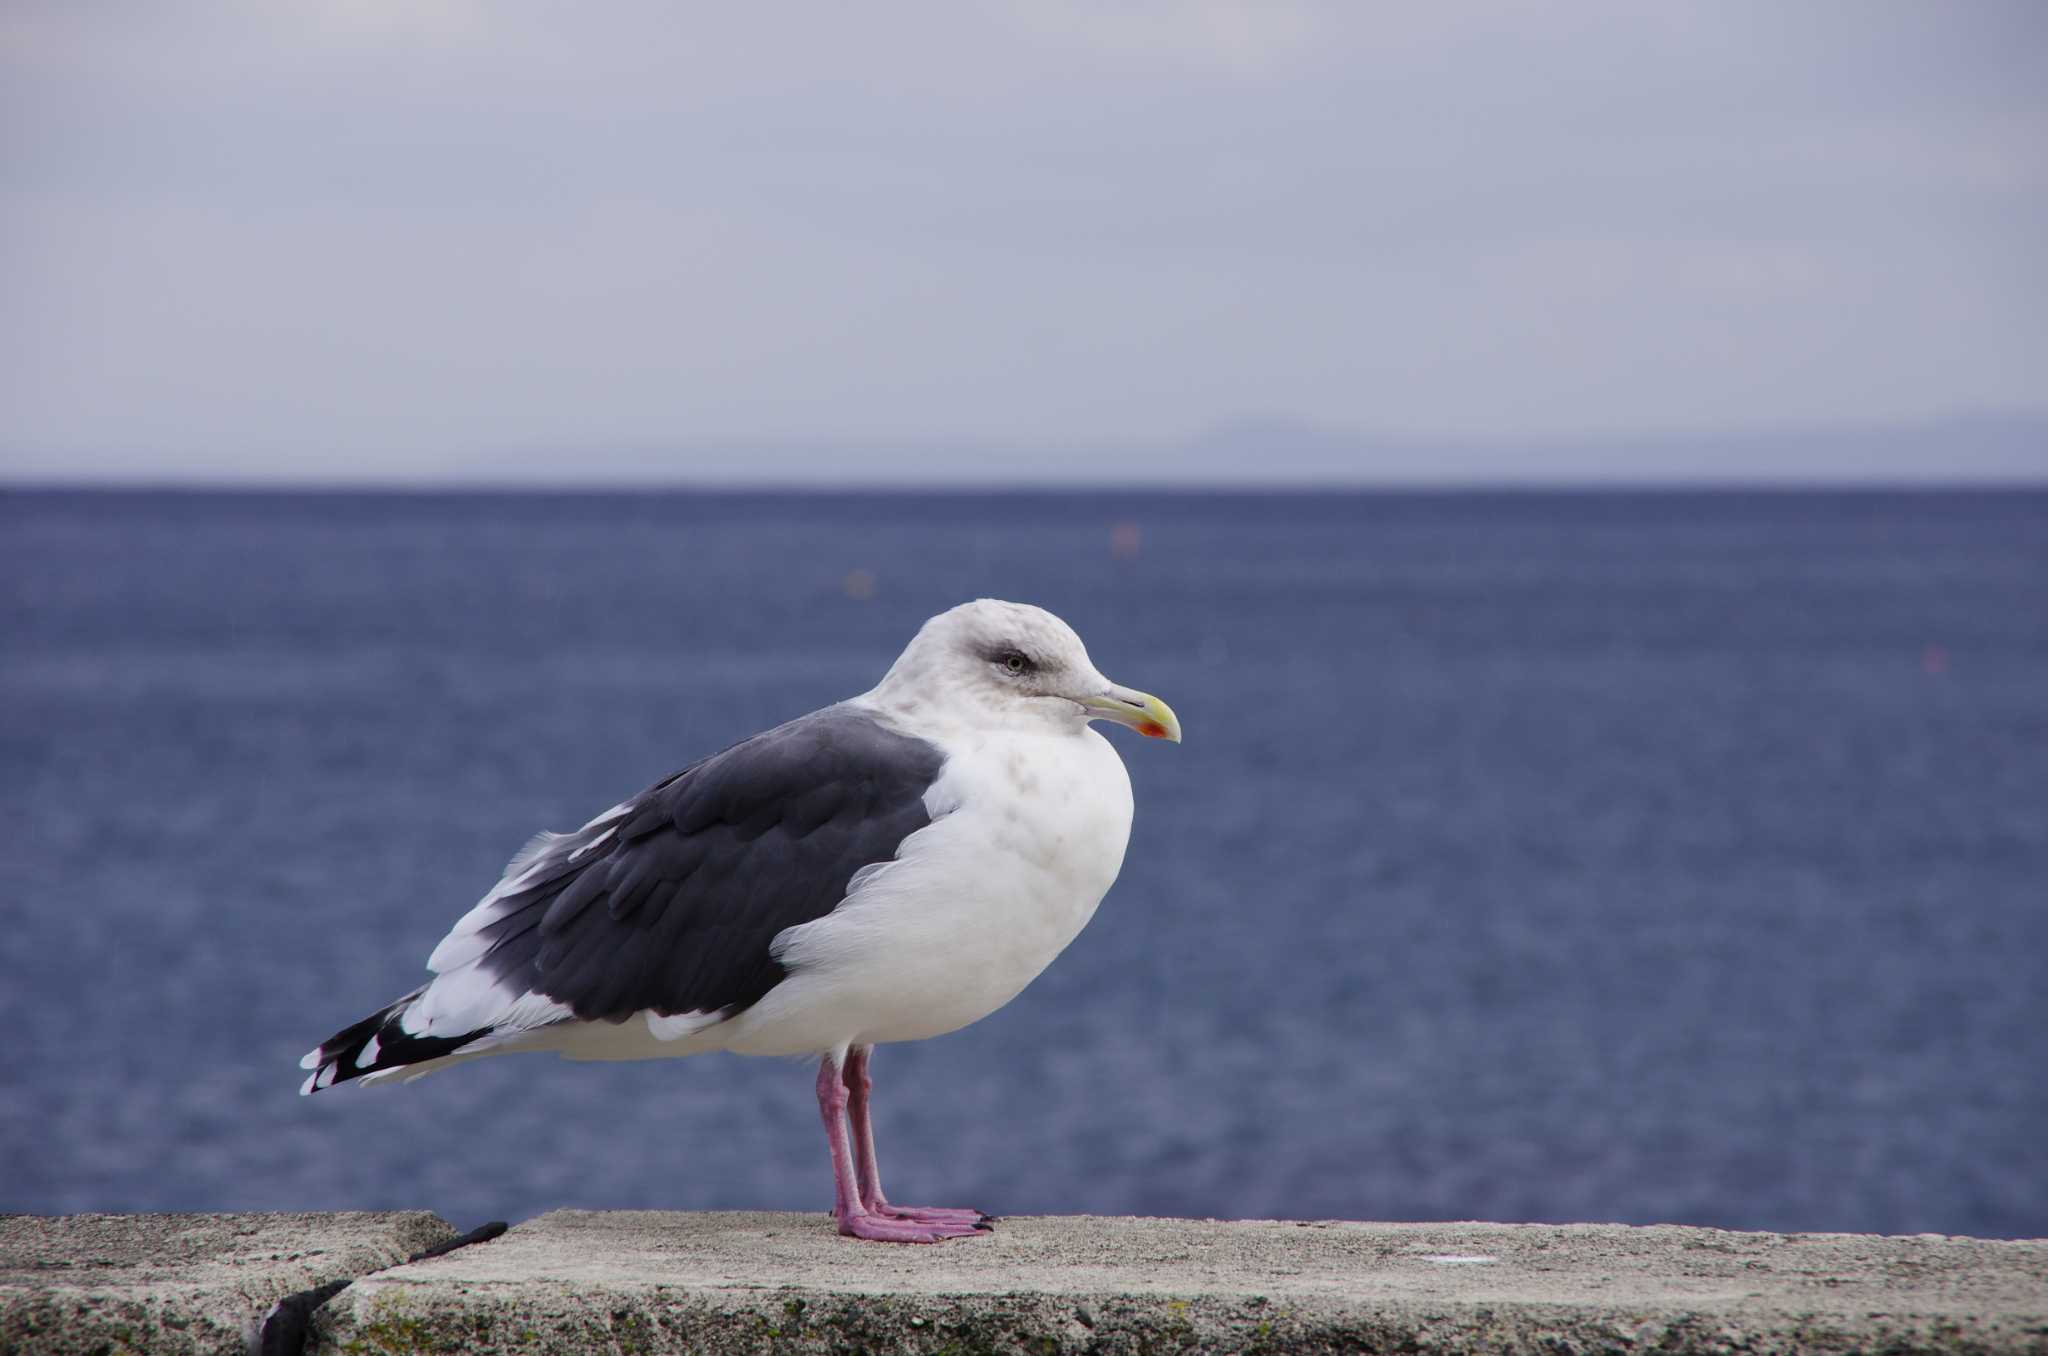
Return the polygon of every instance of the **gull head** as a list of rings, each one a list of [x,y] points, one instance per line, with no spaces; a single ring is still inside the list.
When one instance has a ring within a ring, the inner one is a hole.
[[[977,725],[1011,727],[1048,724],[1079,729],[1093,719],[1122,724],[1150,737],[1180,742],[1180,725],[1172,709],[1155,696],[1111,682],[1094,667],[1079,636],[1061,619],[1039,607],[983,598],[951,608],[926,622],[870,696],[880,705],[900,711],[939,714]]]

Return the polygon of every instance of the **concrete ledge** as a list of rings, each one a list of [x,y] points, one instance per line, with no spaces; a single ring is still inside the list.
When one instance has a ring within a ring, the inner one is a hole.
[[[451,1227],[428,1212],[320,1214],[0,1216],[0,1356],[22,1353],[218,1353],[242,1356],[269,1309],[287,1294],[381,1270],[455,1235]]]
[[[1010,1219],[991,1236],[920,1249],[840,1240],[824,1215],[555,1212],[443,1257],[400,1264],[456,1232],[424,1211],[404,1214],[0,1217],[0,1353],[243,1353],[278,1299],[332,1281],[360,1278],[314,1315],[318,1352],[1148,1352],[1152,1351],[1831,1352],[2048,1352],[2048,1242],[1737,1233],[1674,1227],[1215,1222],[1076,1217]]]
[[[922,1248],[840,1240],[824,1215],[555,1212],[517,1227],[502,1238],[361,1280],[318,1313],[318,1351],[571,1353],[1344,1351],[1625,1352],[2048,1352],[2048,1243],[1947,1238],[1753,1234],[1675,1227],[1222,1222],[1072,1217],[1009,1219],[991,1236]]]

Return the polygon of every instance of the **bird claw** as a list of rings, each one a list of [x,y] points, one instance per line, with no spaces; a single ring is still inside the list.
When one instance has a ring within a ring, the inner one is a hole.
[[[884,1202],[867,1207],[869,1213],[887,1218],[917,1223],[968,1224],[978,1228],[995,1223],[994,1217],[977,1209],[960,1208],[900,1206]]]
[[[965,1216],[980,1216],[978,1211],[946,1211],[963,1218],[952,1220],[914,1219],[865,1213],[840,1217],[837,1225],[842,1235],[875,1241],[907,1243],[936,1243],[950,1238],[969,1237],[990,1232],[985,1225],[967,1220]],[[926,1210],[927,1215],[941,1212]]]

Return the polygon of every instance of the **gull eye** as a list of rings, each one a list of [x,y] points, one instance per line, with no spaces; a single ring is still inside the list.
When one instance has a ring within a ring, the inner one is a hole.
[[[1018,650],[1006,650],[995,656],[996,661],[1009,675],[1016,676],[1023,674],[1032,667],[1031,661]]]

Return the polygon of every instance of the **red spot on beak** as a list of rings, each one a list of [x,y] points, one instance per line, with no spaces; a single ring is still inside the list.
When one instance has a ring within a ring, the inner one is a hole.
[[[1166,727],[1153,722],[1146,722],[1135,726],[1139,733],[1152,738],[1164,738],[1167,734]]]

